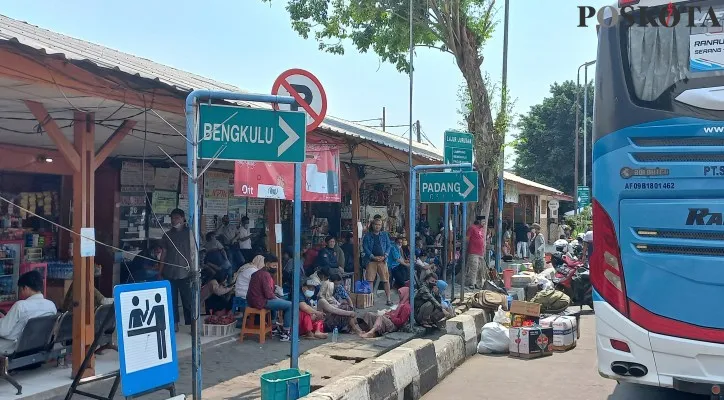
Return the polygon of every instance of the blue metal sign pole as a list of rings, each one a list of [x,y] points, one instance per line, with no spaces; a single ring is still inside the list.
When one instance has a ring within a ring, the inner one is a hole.
[[[452,243],[453,265],[452,282],[451,299],[455,299],[455,289],[456,275],[457,263],[458,259],[456,249],[457,251],[457,233],[459,225],[458,218],[458,210],[459,206],[458,203],[454,203],[453,208],[453,220]]]
[[[411,168],[410,179],[410,206],[409,218],[410,232],[414,234],[416,225],[417,179],[417,172],[425,170],[440,170],[448,168],[471,168],[474,166],[470,163],[465,164],[452,164],[430,165],[419,165]],[[414,267],[415,263],[415,240],[411,240],[410,247],[410,303],[411,307],[410,322],[410,328],[414,327],[414,318],[415,314],[414,307],[414,300],[415,294],[414,281],[415,271]]]
[[[192,283],[193,322],[191,328],[192,346],[191,350],[192,356],[192,395],[195,400],[201,400],[202,381],[200,327],[200,272],[198,256],[200,243],[200,231],[197,200],[198,186],[198,156],[197,152],[198,140],[195,128],[196,116],[196,107],[200,99],[209,99],[246,101],[272,103],[291,104],[295,102],[293,97],[283,96],[239,93],[223,91],[194,90],[187,96],[185,105],[187,146],[187,161],[189,181],[188,188],[190,221],[194,239],[192,259],[190,263]],[[298,296],[294,300],[294,307],[298,308]],[[301,251],[295,239],[296,252]],[[300,193],[295,191],[295,197]],[[300,217],[295,215],[295,219]]]
[[[292,296],[292,327],[290,368],[298,368],[299,346],[299,306],[301,279],[301,271],[302,267],[301,256],[302,201],[301,199],[302,189],[302,163],[297,163],[294,167],[294,213],[294,267],[293,286],[291,294]]]
[[[464,300],[465,288],[465,280],[467,276],[466,256],[467,244],[466,238],[467,228],[467,212],[468,204],[462,204],[461,233],[461,266],[462,264],[461,273],[463,274],[462,279],[463,284],[461,286],[461,300]],[[473,286],[475,283],[473,281]]]
[[[443,280],[447,280],[447,271],[450,261],[448,256],[449,252],[450,224],[450,203],[444,203],[444,216],[443,239],[444,240],[443,247]]]

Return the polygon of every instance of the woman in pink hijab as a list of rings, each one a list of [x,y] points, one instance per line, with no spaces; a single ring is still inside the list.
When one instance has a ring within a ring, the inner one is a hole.
[[[368,338],[373,338],[377,335],[382,335],[396,331],[409,321],[411,311],[409,295],[409,287],[405,286],[398,290],[400,299],[397,308],[379,316],[372,313],[367,313],[361,318],[372,328],[367,332],[361,333],[359,337]]]

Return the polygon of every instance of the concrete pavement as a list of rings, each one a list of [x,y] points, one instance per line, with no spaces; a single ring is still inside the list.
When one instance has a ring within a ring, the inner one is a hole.
[[[469,359],[423,397],[424,400],[474,399],[532,398],[553,398],[557,400],[695,400],[708,398],[684,394],[665,389],[645,387],[629,384],[617,385],[616,381],[601,378],[598,374],[596,365],[595,328],[595,316],[585,314],[581,319],[581,337],[576,348],[564,353],[556,353],[551,356],[530,360],[513,359],[507,356],[492,356],[476,355]]]

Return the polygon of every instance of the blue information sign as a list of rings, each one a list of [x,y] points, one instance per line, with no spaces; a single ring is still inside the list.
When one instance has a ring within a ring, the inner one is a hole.
[[[178,365],[174,327],[174,311],[172,306],[170,282],[160,281],[114,286],[114,297],[122,390],[123,396],[132,396],[152,389],[164,387],[178,380]]]

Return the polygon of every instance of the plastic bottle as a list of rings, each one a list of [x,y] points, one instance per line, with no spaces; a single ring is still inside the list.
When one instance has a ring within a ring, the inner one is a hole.
[[[336,326],[333,331],[332,338],[332,342],[338,342],[338,329]]]

